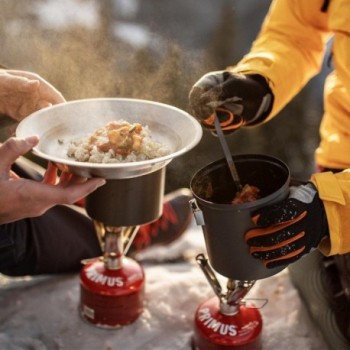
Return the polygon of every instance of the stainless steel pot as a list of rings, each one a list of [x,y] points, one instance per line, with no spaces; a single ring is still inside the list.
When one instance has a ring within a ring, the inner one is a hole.
[[[266,278],[280,272],[283,268],[266,269],[262,263],[249,254],[248,247],[244,240],[244,233],[254,225],[251,218],[253,212],[261,207],[278,202],[286,198],[289,192],[290,173],[288,167],[281,161],[268,155],[237,155],[233,157],[242,185],[247,184],[259,187],[261,197],[254,201],[241,204],[231,204],[237,190],[231,176],[225,159],[221,159],[206,166],[198,171],[191,180],[191,188],[194,198],[191,203],[197,223],[202,226],[210,263],[215,270],[222,275],[235,280],[254,280]]]

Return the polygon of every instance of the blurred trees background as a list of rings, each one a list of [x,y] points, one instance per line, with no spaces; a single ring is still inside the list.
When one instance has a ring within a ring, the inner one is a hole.
[[[153,100],[173,105],[189,112],[188,95],[192,85],[204,74],[213,70],[219,70],[235,63],[247,52],[259,29],[271,1],[239,0],[85,0],[0,0],[0,38],[1,42],[0,61],[8,67],[33,71],[43,76],[61,91],[68,100],[96,97],[129,97]],[[322,112],[322,75],[310,82],[298,96],[271,122],[257,128],[238,131],[227,138],[233,154],[256,153],[274,155],[287,163],[294,177],[307,178],[313,170],[313,152],[318,143],[318,128]],[[218,139],[205,131],[202,141],[195,149],[172,161],[167,168],[167,192],[178,187],[189,185],[191,177],[198,169],[223,156]],[[71,22],[57,25],[58,20],[65,13],[70,14]],[[81,21],[73,21],[74,14],[80,17]],[[88,13],[92,14],[91,21],[87,19]],[[60,11],[65,6],[65,12]]]

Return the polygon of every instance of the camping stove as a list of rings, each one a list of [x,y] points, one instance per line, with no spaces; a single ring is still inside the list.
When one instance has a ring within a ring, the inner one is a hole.
[[[197,350],[257,350],[261,349],[262,318],[258,309],[253,305],[247,306],[244,298],[256,281],[241,281],[228,279],[227,284],[227,292],[223,293],[222,288],[207,260],[203,254],[199,254],[196,259],[198,263],[208,280],[216,295],[201,303],[197,309],[195,315],[193,343],[193,348]]]
[[[125,237],[134,236],[139,227],[110,227],[95,221],[95,227],[97,227],[97,234],[102,237],[105,246],[103,257],[94,259],[83,266],[80,276],[81,278],[81,314],[88,321],[100,327],[109,328],[114,328],[131,323],[136,320],[143,311],[144,291],[144,272],[141,266],[135,261],[125,256],[126,250],[123,249]]]
[[[134,322],[141,314],[143,310],[145,277],[143,269],[136,261],[126,256],[128,250],[141,224],[149,223],[157,219],[162,213],[162,208],[165,171],[165,167],[150,174],[127,179],[107,180],[106,184],[87,197],[86,202],[86,208],[87,212],[93,220],[98,238],[103,252],[103,256],[87,261],[82,268],[80,275],[81,298],[80,303],[80,311],[83,318],[96,326],[106,328],[116,328]]]
[[[269,277],[281,271],[284,267],[268,269],[259,261],[251,256],[247,245],[244,239],[245,232],[254,225],[252,215],[256,210],[265,206],[279,202],[288,196],[290,176],[288,167],[278,159],[264,155],[237,155],[233,157],[242,183],[256,186],[260,191],[260,198],[253,201],[233,204],[232,199],[239,189],[233,181],[225,159],[219,160],[208,165],[198,171],[193,177],[191,183],[191,189],[194,197],[190,202],[197,225],[202,226],[209,261],[202,255],[197,256],[197,261],[202,269],[215,292],[216,296],[204,302],[198,307],[195,317],[193,345],[198,350],[256,350],[261,348],[262,319],[259,310],[256,306],[247,304],[244,298],[257,280]],[[214,271],[227,279],[227,291],[223,293]]]

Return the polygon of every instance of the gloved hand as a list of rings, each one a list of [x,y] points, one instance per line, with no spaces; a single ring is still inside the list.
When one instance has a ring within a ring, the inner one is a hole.
[[[194,116],[205,126],[210,126],[204,121],[211,116],[216,108],[221,107],[229,110],[236,116],[240,116],[243,120],[244,124],[253,124],[264,119],[272,109],[273,95],[265,79],[259,75],[250,75],[238,74],[227,71],[217,71],[208,73],[198,80],[192,88],[189,95],[191,109]]]
[[[279,203],[266,207],[258,211],[252,220],[256,222],[256,227],[248,230],[245,236],[246,243],[250,246],[250,252],[252,256],[261,260],[267,268],[273,268],[279,266],[287,265],[299,259],[313,248],[317,247],[322,239],[328,235],[328,226],[327,219],[322,200],[319,198],[317,190],[312,183],[308,183],[297,187],[291,187],[289,198]]]

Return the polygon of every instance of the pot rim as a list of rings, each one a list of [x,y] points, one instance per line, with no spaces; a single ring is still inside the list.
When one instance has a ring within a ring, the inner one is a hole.
[[[170,163],[173,159],[180,156],[194,148],[200,142],[203,133],[202,128],[198,121],[187,112],[174,106],[159,102],[141,99],[129,98],[87,98],[62,103],[36,111],[21,121],[18,125],[16,131],[16,136],[22,138],[34,135],[40,136],[40,143],[32,149],[32,153],[41,158],[56,163],[61,170],[71,172],[78,175],[89,177],[97,176],[109,179],[125,178],[144,175],[163,167]],[[78,123],[85,130],[78,130],[86,136],[107,122],[116,119],[124,119],[131,122],[136,120],[142,124],[147,124],[151,129],[155,129],[159,126],[166,127],[169,132],[165,135],[154,130],[152,136],[158,136],[163,138],[162,142],[172,150],[169,154],[151,159],[129,162],[98,163],[82,162],[69,158],[66,154],[67,145],[59,145],[58,139],[64,139],[68,142],[82,136],[76,135],[77,130],[72,127],[72,123]],[[139,108],[148,111],[140,114],[135,113]],[[173,144],[176,134],[179,138],[179,143]],[[187,132],[185,136],[180,126],[185,127]],[[95,118],[96,109],[100,115],[99,119]],[[47,144],[53,147],[48,148]]]
[[[193,189],[193,184],[194,180],[200,173],[210,169],[212,170],[220,165],[223,165],[227,160],[224,158],[219,159],[208,164],[197,171],[193,176],[190,183],[190,188],[194,197],[203,203],[210,207],[211,206],[217,209],[226,210],[232,210],[232,208],[238,210],[249,209],[255,207],[257,208],[264,203],[272,201],[274,197],[279,196],[280,192],[285,190],[289,185],[291,177],[289,168],[284,162],[277,158],[273,156],[262,154],[238,154],[236,155],[232,155],[234,161],[240,162],[246,160],[250,161],[255,159],[269,161],[277,165],[278,165],[286,171],[286,179],[283,185],[279,189],[272,193],[268,195],[251,202],[242,203],[238,204],[228,203],[218,203],[210,201],[199,196]]]

